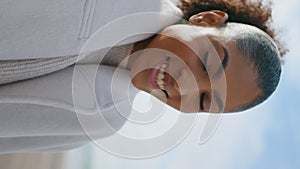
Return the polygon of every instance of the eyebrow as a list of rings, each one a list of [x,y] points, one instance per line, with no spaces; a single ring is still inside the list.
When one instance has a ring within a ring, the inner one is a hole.
[[[213,76],[214,80],[215,79],[219,78],[223,71],[224,70],[225,70],[228,64],[229,58],[228,52],[226,48],[223,46],[222,47],[222,48],[224,52],[224,56],[222,62],[222,63],[216,72]]]
[[[222,62],[222,63],[215,74],[213,76],[214,80],[215,79],[219,78],[226,68],[228,64],[229,58],[228,52],[226,48],[223,45],[222,47],[224,51],[224,56]],[[215,100],[218,106],[218,113],[220,113],[222,109],[223,111],[224,105],[224,104],[221,99],[219,95],[216,91],[213,91],[213,97]]]

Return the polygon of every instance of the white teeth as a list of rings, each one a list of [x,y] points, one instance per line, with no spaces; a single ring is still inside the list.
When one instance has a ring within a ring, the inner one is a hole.
[[[157,84],[160,85],[164,85],[164,81],[162,80],[156,80]]]
[[[165,88],[165,84],[163,80],[164,80],[165,76],[164,74],[166,67],[167,69],[167,63],[166,65],[165,63],[161,65],[159,72],[157,75],[156,80],[157,85],[161,88],[159,89],[166,90]]]
[[[164,74],[160,73],[157,75],[157,79],[161,80],[164,79]]]

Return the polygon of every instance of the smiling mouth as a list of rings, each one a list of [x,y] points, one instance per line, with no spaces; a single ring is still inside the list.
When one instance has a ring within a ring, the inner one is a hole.
[[[168,87],[166,86],[169,78],[166,72],[167,69],[169,64],[169,56],[165,61],[157,66],[153,71],[152,76],[153,74],[152,81],[152,86],[157,89],[159,89],[167,96],[165,97],[169,97],[169,95],[166,89]]]

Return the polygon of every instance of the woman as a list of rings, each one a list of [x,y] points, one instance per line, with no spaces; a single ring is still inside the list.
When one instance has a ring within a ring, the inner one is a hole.
[[[279,51],[271,38],[258,28],[270,33],[265,25],[270,16],[270,8],[261,6],[261,3],[249,3],[241,0],[235,3],[224,1],[216,1],[212,4],[208,4],[205,0],[194,3],[183,2],[181,7],[188,19],[189,24],[178,24],[167,27],[156,36],[135,42],[128,45],[116,47],[105,51],[105,64],[119,65],[124,58],[114,63],[117,59],[109,59],[116,53],[127,57],[130,53],[128,63],[123,66],[129,69],[134,92],[137,92],[136,88],[152,94],[169,105],[184,112],[231,112],[244,110],[252,107],[267,99],[275,89],[279,81],[280,71]],[[74,148],[86,143],[89,139],[81,128],[77,121],[77,117],[75,113],[72,92],[72,76],[74,67],[66,67],[75,63],[77,59],[77,55],[65,57],[11,61],[1,62],[9,66],[6,83],[35,77],[53,72],[55,73],[25,81],[4,85],[0,89],[1,101],[1,129],[1,152],[32,151],[55,151]],[[117,113],[114,103],[115,99],[111,97],[110,89],[111,77],[114,73],[114,69],[108,68],[101,68],[96,80],[96,93],[100,106],[104,111],[105,120],[109,123],[108,127],[98,121],[94,121],[94,114],[81,114],[92,126],[98,138],[106,137],[114,133],[111,128],[118,130],[124,123],[123,115]],[[25,72],[14,76],[12,67],[21,63],[26,63],[25,69],[17,69]],[[220,90],[225,80],[227,84],[226,92]],[[79,98],[85,98],[86,93],[78,93]],[[253,15],[252,9],[258,10],[257,15]],[[89,106],[89,100],[84,100],[84,105]],[[121,91],[118,97],[125,99]],[[241,21],[245,21],[255,27],[247,25]],[[231,19],[235,21],[240,23],[230,23]],[[125,108],[120,111],[129,113]],[[244,14],[246,18],[240,17],[234,18]],[[84,62],[90,62],[88,57]],[[85,35],[84,30],[80,37]],[[263,12],[267,8],[267,13]],[[216,107],[210,103],[215,103]]]
[[[240,89],[252,93],[256,93],[256,95],[247,95],[247,94],[237,90],[240,87],[229,84],[233,88],[228,88],[229,99],[226,99],[228,103],[222,103],[222,105],[228,105],[228,108],[225,108],[225,112],[239,111],[247,109],[260,103],[268,98],[278,84],[280,67],[278,62],[276,63],[276,56],[270,57],[270,61],[267,61],[268,57],[264,57],[265,61],[258,61],[263,58],[257,55],[264,55],[259,48],[264,46],[253,46],[253,51],[259,51],[259,54],[249,53],[243,49],[247,48],[250,52],[252,46],[246,46],[241,43],[257,43],[254,41],[270,40],[264,43],[273,43],[269,38],[259,31],[248,34],[248,39],[246,38],[239,37],[247,31],[248,27],[235,24],[224,24],[226,22],[234,22],[252,25],[261,29],[269,34],[269,36],[273,37],[274,33],[267,25],[268,22],[271,16],[271,9],[267,7],[263,7],[261,2],[252,3],[245,1],[237,1],[233,3],[225,1],[216,1],[212,4],[202,0],[189,2],[182,1],[181,9],[184,11],[184,18],[188,20],[190,25],[195,25],[203,27],[198,31],[205,31],[204,27],[218,27],[223,24],[215,33],[223,32],[222,38],[228,41],[241,41],[239,45],[240,51],[242,55],[247,55],[250,59],[261,72],[256,72],[252,79],[251,78],[247,79],[252,82],[257,81],[258,84],[256,90],[246,90],[244,86]],[[179,29],[175,26],[166,29],[161,33],[166,35],[148,39],[135,43],[135,50],[140,50],[144,48],[159,48],[173,52],[168,46],[163,46],[162,44],[180,43],[175,40],[183,40],[180,36],[182,33],[177,30],[170,35],[170,37],[174,36],[174,40],[168,39],[166,37],[173,29]],[[18,77],[12,78],[8,76],[19,72],[12,72],[7,76],[2,76],[2,83],[6,83],[19,80],[18,79],[26,79],[56,71],[61,69],[75,62],[74,57],[59,57],[46,62],[48,66],[45,72],[40,71],[36,71],[35,75],[32,73],[26,75],[19,73]],[[199,106],[199,102],[202,108],[195,108],[195,105],[187,107],[193,108],[193,111],[209,111],[209,105],[211,94],[209,91],[204,92],[198,91],[202,99],[188,98],[189,99],[195,100],[195,104]],[[143,82],[138,82],[139,77],[135,77],[132,82],[140,89],[149,93],[151,92],[147,84],[139,84]],[[179,110],[181,108],[174,106],[181,102],[178,91],[176,94],[179,99],[173,99],[171,94],[168,100],[168,104]],[[258,76],[264,76],[269,77],[266,72],[277,72],[277,77],[271,76],[275,78],[269,82]],[[263,68],[258,68],[260,63],[268,63],[275,66],[259,66],[265,68],[265,70],[260,70]],[[233,81],[242,81],[247,82],[242,79],[235,78],[235,80],[228,79],[227,82],[237,83]],[[234,68],[239,70],[244,67],[240,64],[234,64]],[[24,62],[19,62],[20,65],[29,64],[30,66],[30,61],[28,60]],[[148,62],[150,57],[141,57],[144,62]],[[240,93],[240,96],[236,95],[235,98],[229,95],[234,93]],[[233,30],[239,31],[241,33],[234,35],[232,34]],[[256,39],[254,33],[265,38]],[[198,63],[194,66],[198,68],[202,67],[202,63]],[[189,26],[185,25],[186,27],[182,26],[180,29],[189,29]],[[184,48],[183,46],[178,44],[177,48]],[[245,74],[249,75],[251,70],[250,69]],[[252,88],[257,84],[253,84],[249,84]],[[168,41],[168,43],[164,43],[161,39]],[[213,37],[216,41],[218,34]],[[184,54],[178,54],[179,58]],[[228,72],[226,78],[230,78]],[[267,87],[271,83],[273,87]],[[177,81],[171,77],[170,80]],[[258,12],[251,12],[252,9]],[[241,68],[237,68],[238,65],[241,65]],[[188,32],[196,31],[198,30],[191,30]],[[276,52],[274,47],[272,52]],[[40,64],[45,64],[41,60]],[[150,47],[146,45],[150,43]],[[207,106],[204,106],[204,101]],[[230,35],[234,37],[227,37]],[[8,64],[4,62],[3,65]],[[141,74],[140,73],[141,76],[147,77]],[[230,56],[234,55],[229,53]],[[242,101],[241,98],[246,100]],[[254,28],[248,28],[254,30]],[[26,68],[27,70],[31,68]]]

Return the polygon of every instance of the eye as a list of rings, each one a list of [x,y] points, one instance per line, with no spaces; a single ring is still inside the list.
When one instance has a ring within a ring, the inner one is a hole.
[[[204,93],[203,92],[200,96],[200,103],[199,103],[201,111],[202,110],[204,110],[204,99],[206,94]]]
[[[202,63],[203,67],[203,70],[206,72],[207,71],[206,67],[208,58],[209,51],[206,51],[203,57]]]

